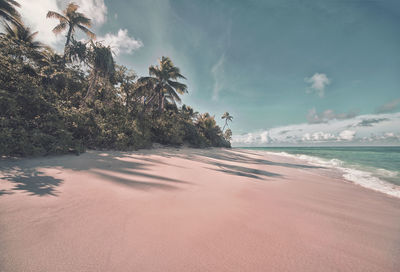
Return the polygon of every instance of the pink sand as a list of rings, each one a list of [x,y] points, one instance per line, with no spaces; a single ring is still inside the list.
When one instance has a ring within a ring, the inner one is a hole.
[[[214,149],[207,150],[185,149],[160,149],[130,153],[90,151],[80,156],[61,156],[10,161],[2,159],[0,172],[0,271],[364,271],[400,271],[400,200],[361,187],[341,179],[340,174],[332,177],[332,170],[313,168],[300,161],[249,151]]]

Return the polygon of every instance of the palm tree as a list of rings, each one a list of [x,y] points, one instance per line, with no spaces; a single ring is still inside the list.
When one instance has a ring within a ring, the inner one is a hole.
[[[181,108],[181,113],[184,117],[184,118],[189,120],[193,120],[200,114],[196,111],[193,111],[195,110],[191,107],[184,104]]]
[[[65,10],[61,14],[53,11],[48,11],[47,18],[57,18],[60,22],[53,30],[54,34],[59,34],[68,28],[66,39],[65,47],[66,49],[73,37],[76,27],[83,31],[87,36],[93,39],[95,38],[95,34],[88,29],[91,27],[91,19],[88,18],[82,13],[76,11],[80,7],[74,3],[70,3]]]
[[[177,102],[182,102],[178,94],[182,94],[187,93],[187,86],[184,84],[177,81],[176,80],[181,78],[186,79],[180,72],[179,68],[174,66],[171,60],[167,57],[163,56],[159,62],[159,66],[149,66],[149,77],[143,77],[139,79],[139,83],[143,83],[152,85],[153,89],[158,96],[158,108],[161,113],[164,109],[165,100],[166,100],[174,104]]]
[[[20,7],[20,5],[17,1],[13,0],[0,0],[0,17],[1,17],[7,21],[8,21],[14,24],[18,24],[20,20],[20,15],[18,11],[17,11],[15,7]]]
[[[225,119],[225,124],[222,130],[224,130],[227,125],[228,125],[228,121],[231,121],[232,122],[233,117],[231,116],[230,115],[228,112],[226,112],[222,115],[221,119]]]
[[[94,43],[92,40],[91,47],[88,51],[87,55],[88,65],[91,69],[90,82],[87,93],[85,96],[85,99],[89,98],[90,99],[93,95],[93,91],[99,79],[104,78],[109,78],[114,75],[115,71],[115,64],[110,47],[107,47],[98,42]]]
[[[35,41],[35,37],[38,33],[38,31],[32,33],[29,27],[24,26],[22,23],[20,23],[16,25],[11,26],[5,22],[3,22],[4,27],[6,36],[12,39],[16,42],[20,44],[23,43],[29,47],[29,48],[37,50],[45,47],[45,45],[38,41]]]

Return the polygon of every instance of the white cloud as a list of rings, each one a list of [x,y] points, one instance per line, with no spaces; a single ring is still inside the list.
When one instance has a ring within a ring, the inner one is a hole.
[[[268,131],[265,131],[260,134],[261,139],[261,143],[268,143],[269,141],[269,137],[268,139],[269,134]]]
[[[91,18],[93,23],[99,26],[103,25],[106,21],[107,17],[107,8],[104,2],[104,0],[74,0],[74,2],[80,6],[79,11],[83,13],[89,18]],[[64,3],[65,4],[61,7],[64,7],[71,1],[69,0],[65,1],[63,1]]]
[[[247,136],[244,141],[244,143],[248,144],[252,144],[250,143],[254,142],[255,138],[254,138],[252,133],[248,133],[250,134],[247,134]]]
[[[39,31],[37,38],[46,44],[53,46],[57,46],[57,42],[62,44],[62,40],[64,40],[64,36],[60,35],[56,36],[51,30],[57,25],[58,21],[53,19],[47,19],[46,15],[49,10],[60,12],[62,11],[57,4],[57,1],[53,0],[20,0],[19,2],[21,5],[20,11],[22,18],[25,23],[31,27],[32,31]]]
[[[304,134],[302,138],[303,140],[308,141],[320,141],[335,140],[337,139],[336,136],[330,133],[325,133],[321,131],[317,132],[315,132],[311,134],[309,133]]]
[[[315,73],[312,77],[308,78],[304,78],[307,83],[311,83],[311,86],[306,90],[308,94],[309,93],[315,92],[317,94],[321,97],[323,97],[325,92],[325,87],[330,84],[331,80],[328,78],[326,74],[320,73]]]
[[[353,140],[356,134],[356,131],[346,130],[343,131],[339,133],[339,138],[337,139],[346,140],[344,141],[349,141]]]
[[[213,92],[212,96],[212,100],[216,101],[218,99],[220,91],[224,88],[225,83],[224,82],[224,68],[225,56],[224,53],[214,65],[211,70],[212,75],[214,80]]]
[[[139,40],[136,39],[132,37],[129,37],[127,29],[119,29],[118,33],[116,34],[108,33],[103,37],[98,37],[98,39],[97,40],[108,46],[110,46],[113,52],[117,55],[124,53],[132,53],[133,51],[138,49],[143,46],[143,43]]]
[[[361,141],[364,142],[396,142],[400,142],[400,133],[388,132],[380,134],[372,134],[368,137],[362,137]]]
[[[399,113],[379,114],[374,114],[362,115],[347,119],[333,119],[326,123],[305,123],[272,128],[271,129],[258,131],[240,135],[234,135],[232,144],[235,146],[254,146],[301,145],[305,145],[316,144],[320,145],[361,144],[365,143],[376,144],[400,144],[400,111]],[[359,125],[365,123],[367,119],[369,125]]]

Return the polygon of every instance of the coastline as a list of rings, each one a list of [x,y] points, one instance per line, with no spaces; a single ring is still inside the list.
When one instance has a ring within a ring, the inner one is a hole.
[[[308,164],[301,160],[248,150],[169,148],[136,151],[135,152],[89,151],[79,156],[69,155],[2,161],[0,191],[0,271],[131,271],[259,271],[263,270],[282,271],[394,271],[400,266],[400,200],[359,186],[334,175],[326,175],[331,169]]]
[[[346,180],[365,188],[380,192],[392,197],[400,198],[400,184],[396,183],[384,179],[388,177],[392,178],[397,177],[399,172],[382,168],[368,169],[352,164],[336,158],[322,158],[314,155],[310,155],[299,153],[288,153],[284,151],[273,151],[269,149],[263,150],[258,148],[254,149],[249,148],[245,148],[245,150],[250,150],[257,152],[288,158],[296,159],[311,165],[325,167],[340,172],[341,177]],[[380,175],[378,176],[376,172],[379,172]]]

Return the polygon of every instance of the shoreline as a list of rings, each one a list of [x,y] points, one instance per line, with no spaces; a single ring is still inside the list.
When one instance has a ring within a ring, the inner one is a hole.
[[[364,169],[360,169],[353,166],[347,166],[344,161],[335,158],[331,159],[323,158],[316,156],[307,155],[299,153],[297,154],[288,153],[283,151],[259,150],[255,149],[247,148],[244,150],[251,150],[257,152],[263,153],[271,155],[280,156],[286,158],[290,158],[301,161],[307,163],[311,165],[325,167],[330,168],[341,173],[341,177],[346,181],[351,182],[362,187],[378,192],[382,193],[390,197],[399,198],[400,200],[400,186],[394,183],[388,181],[380,177],[375,176],[374,172]],[[387,172],[391,172],[392,171],[384,169],[378,168],[376,169]]]
[[[162,148],[130,152],[104,151],[88,151],[79,156],[68,155],[1,161],[0,206],[0,271],[11,271],[151,271],[338,271],[395,271],[400,265],[400,200],[362,187],[336,176],[328,176],[332,169],[310,165],[294,158],[283,158],[278,155],[260,154],[251,150],[219,149]]]

